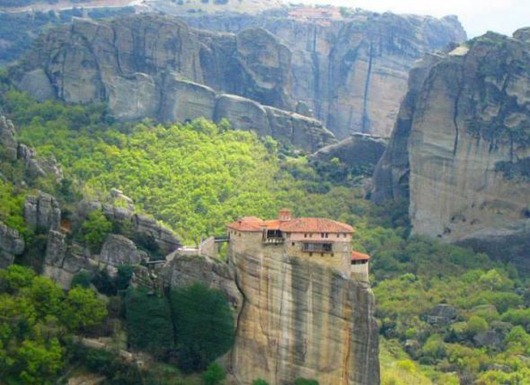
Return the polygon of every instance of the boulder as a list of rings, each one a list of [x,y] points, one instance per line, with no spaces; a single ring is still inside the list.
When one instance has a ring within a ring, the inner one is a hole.
[[[474,336],[473,340],[477,346],[482,347],[486,347],[493,350],[501,350],[503,346],[504,335],[495,330],[489,330],[479,333]]]
[[[432,325],[445,326],[449,325],[455,321],[458,314],[458,312],[456,308],[452,306],[445,304],[438,304],[431,310],[425,315],[425,319],[428,323]]]
[[[135,214],[132,218],[134,233],[135,231],[135,237],[143,240],[148,243],[154,242],[159,252],[163,255],[167,255],[176,250],[180,245],[180,243],[173,232],[168,228],[160,224],[154,219],[145,215]]]
[[[111,265],[116,267],[124,264],[133,265],[139,264],[141,262],[148,259],[148,254],[137,249],[135,243],[122,235],[110,234],[105,241],[103,245],[98,259],[105,264]]]
[[[227,119],[231,123],[233,128],[243,130],[254,130],[261,136],[272,135],[267,117],[267,113],[263,107],[255,101],[234,95],[220,95],[217,100],[214,116],[214,120],[218,122],[223,119]]]
[[[341,162],[351,166],[358,165],[364,165],[374,167],[380,159],[384,152],[386,147],[386,142],[384,139],[364,134],[355,134],[350,137],[343,140],[338,143],[329,145],[322,148],[312,155],[312,159],[328,161],[334,158],[338,158]]]

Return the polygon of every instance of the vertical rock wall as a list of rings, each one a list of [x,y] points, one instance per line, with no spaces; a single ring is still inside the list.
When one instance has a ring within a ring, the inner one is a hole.
[[[298,377],[315,378],[322,385],[379,385],[378,336],[377,326],[373,316],[374,306],[373,295],[367,283],[357,282],[342,276],[339,272],[304,259],[278,254],[271,248],[261,248],[261,233],[254,241],[250,241],[245,250],[231,250],[231,262],[236,272],[236,281],[244,299],[243,306],[238,318],[236,341],[232,354],[233,371],[241,384],[248,385],[256,378],[262,378],[272,384],[288,384]]]
[[[390,144],[378,166],[374,177],[375,189],[372,196],[378,202],[410,195],[409,211],[414,232],[452,242],[464,243],[498,258],[519,262],[526,270],[529,255],[527,246],[530,229],[530,106],[530,61],[529,28],[515,33],[513,38],[491,33],[474,39],[444,55],[432,56],[411,73],[409,91],[402,105]]]
[[[408,72],[414,62],[428,52],[443,48],[451,42],[459,42],[465,39],[465,32],[455,17],[436,18],[412,15],[379,14],[367,11],[355,11],[344,17],[330,16],[336,12],[331,8],[327,17],[324,10],[321,17],[315,17],[312,9],[296,8],[254,16],[244,15],[209,15],[201,17],[179,15],[189,23],[200,28],[237,33],[246,29],[259,27],[269,31],[288,47],[291,52],[290,69],[290,90],[292,99],[296,102],[301,102],[312,110],[314,117],[322,121],[339,138],[345,138],[353,132],[362,132],[388,137],[395,121],[401,100],[406,92]]]

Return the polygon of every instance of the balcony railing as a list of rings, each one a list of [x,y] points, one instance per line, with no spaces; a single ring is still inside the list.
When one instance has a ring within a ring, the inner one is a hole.
[[[264,238],[263,243],[266,244],[283,244],[285,241],[286,240],[282,237],[272,237],[268,238]]]

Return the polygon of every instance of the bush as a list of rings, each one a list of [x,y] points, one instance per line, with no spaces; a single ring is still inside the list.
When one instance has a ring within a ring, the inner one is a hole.
[[[90,286],[92,277],[91,276],[88,272],[82,271],[74,276],[71,283],[71,287],[73,288],[77,286],[79,286],[83,288],[89,288]]]
[[[256,379],[252,382],[252,385],[270,385],[266,381],[260,378]]]
[[[224,369],[218,364],[214,362],[209,365],[204,373],[203,372],[202,378],[205,385],[216,385],[221,383],[226,377],[226,373]]]
[[[102,212],[98,210],[93,210],[95,211],[90,212],[87,219],[85,221],[82,226],[83,239],[86,243],[90,249],[93,253],[99,252],[103,243],[112,230],[112,223],[109,221],[107,219]]]

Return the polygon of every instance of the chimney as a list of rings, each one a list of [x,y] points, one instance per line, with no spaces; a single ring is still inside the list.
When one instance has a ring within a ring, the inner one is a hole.
[[[292,218],[291,210],[287,209],[281,209],[279,212],[278,219],[281,221],[290,221]]]

